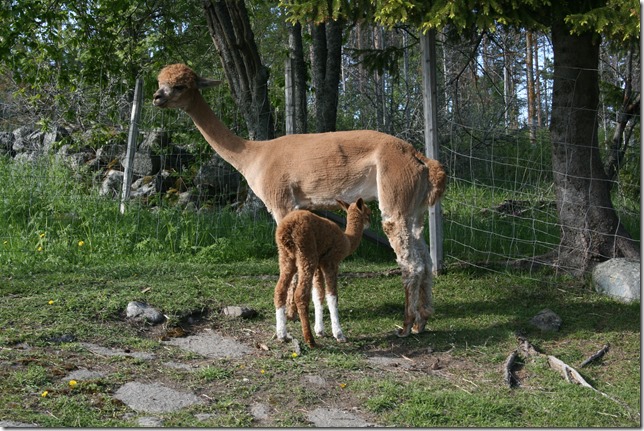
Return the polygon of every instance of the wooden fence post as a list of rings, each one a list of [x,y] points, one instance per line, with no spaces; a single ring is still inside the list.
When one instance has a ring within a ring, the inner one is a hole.
[[[436,35],[435,30],[430,30],[421,36],[422,71],[423,83],[423,102],[425,121],[425,151],[428,158],[439,160],[438,147],[437,114],[438,106],[437,102],[436,53]],[[432,273],[437,274],[443,270],[443,233],[441,203],[439,202],[429,208],[429,244],[432,263]]]
[[[131,120],[128,139],[125,163],[124,164],[124,173],[120,209],[121,214],[124,214],[125,210],[125,205],[130,196],[130,190],[132,182],[132,166],[137,144],[139,117],[140,119],[143,79],[138,77],[136,83],[131,116]]]

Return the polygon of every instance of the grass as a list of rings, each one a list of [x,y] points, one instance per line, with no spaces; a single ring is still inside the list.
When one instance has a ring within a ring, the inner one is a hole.
[[[342,277],[340,312],[349,343],[340,345],[328,338],[320,340],[321,347],[292,358],[290,346],[271,340],[274,322],[272,291],[278,270],[273,260],[234,264],[210,264],[174,262],[170,271],[165,261],[152,259],[135,265],[96,265],[68,274],[54,272],[0,277],[4,292],[0,303],[3,319],[0,335],[1,359],[0,419],[33,422],[46,426],[133,426],[131,414],[109,396],[121,385],[132,380],[159,380],[182,386],[213,401],[186,412],[163,415],[166,426],[253,426],[247,407],[256,402],[268,402],[275,410],[273,426],[306,426],[305,416],[296,413],[311,410],[317,405],[337,404],[343,408],[358,407],[371,421],[382,425],[428,427],[476,426],[491,427],[638,427],[640,418],[621,405],[586,389],[567,383],[542,360],[526,360],[521,372],[522,386],[510,390],[502,383],[501,364],[517,344],[514,333],[521,332],[544,353],[552,354],[574,366],[606,343],[612,344],[609,354],[602,360],[580,371],[595,387],[638,411],[640,400],[640,306],[625,305],[600,297],[576,281],[543,275],[543,284],[512,275],[459,270],[437,277],[434,291],[436,311],[428,332],[400,340],[393,333],[402,316],[402,291],[398,277],[384,275],[391,265],[382,263],[370,278]],[[156,305],[178,325],[182,317],[201,310],[203,319],[193,330],[208,327],[248,342],[265,344],[270,348],[239,360],[202,360],[195,356],[162,348],[156,330],[126,323],[122,314],[128,301],[139,299]],[[128,358],[100,358],[79,347],[79,341],[156,353],[153,362]],[[559,333],[542,333],[528,324],[530,318],[543,308],[552,308],[565,321]],[[70,389],[61,378],[70,371],[81,367],[106,371],[106,376]],[[414,370],[378,369],[367,361],[374,354],[414,360]],[[258,310],[258,317],[245,321],[228,320],[217,311],[228,304],[243,304]],[[160,365],[168,360],[201,363],[197,371],[170,370]],[[329,384],[322,390],[309,387],[301,381],[305,375],[322,375]],[[360,261],[344,264],[343,273],[361,273],[366,268]],[[196,413],[218,412],[203,425],[193,418]],[[437,371],[425,365],[438,357],[442,365]],[[73,336],[74,342],[57,342],[63,335]],[[299,334],[299,325],[291,322],[290,333]]]
[[[118,203],[98,196],[62,167],[17,165],[0,158],[0,180],[8,185],[0,201],[0,215],[5,222],[0,233],[0,356],[0,419],[57,427],[132,427],[139,416],[111,397],[121,385],[133,380],[157,381],[193,392],[207,402],[185,410],[161,415],[165,427],[308,427],[306,412],[323,405],[356,410],[368,421],[379,425],[405,427],[640,427],[640,304],[625,305],[593,293],[584,281],[539,272],[493,271],[458,265],[458,261],[493,262],[503,256],[521,256],[544,252],[559,240],[551,209],[532,207],[520,217],[488,210],[513,197],[512,193],[454,183],[445,200],[447,273],[435,278],[434,295],[435,313],[425,333],[399,339],[393,333],[402,322],[404,294],[392,253],[364,241],[356,254],[344,262],[339,286],[342,327],[350,342],[341,345],[328,338],[318,340],[321,347],[293,357],[291,345],[275,342],[272,295],[278,272],[273,239],[274,225],[270,220],[239,217],[231,209],[184,212],[163,203],[153,211],[137,201],[130,204],[125,215],[118,214]],[[542,353],[553,354],[574,367],[608,342],[612,350],[601,360],[579,371],[596,388],[618,401],[568,383],[541,358],[523,359],[517,371],[522,385],[511,390],[502,382],[501,365],[517,346],[516,333],[524,334]],[[206,360],[198,355],[168,348],[160,340],[166,331],[179,326],[192,333],[211,329],[259,348],[241,359]],[[159,328],[132,324],[123,317],[128,301],[146,301],[166,313],[169,322]],[[82,347],[81,342],[156,354],[153,360],[95,355]],[[547,307],[564,319],[560,332],[543,333],[529,324],[530,318]],[[103,377],[82,381],[73,389],[62,378],[79,367],[102,371]],[[231,320],[219,312],[225,305],[245,305],[259,312],[250,320]],[[249,408],[258,401],[271,407],[270,420],[264,424],[254,421]],[[399,366],[376,366],[368,360],[376,355],[402,360]],[[549,198],[547,192],[537,190],[527,199],[535,202]],[[167,361],[193,365],[191,371],[167,367]],[[306,376],[321,376],[325,385],[308,384]],[[298,322],[289,323],[289,331],[297,337],[300,331]]]

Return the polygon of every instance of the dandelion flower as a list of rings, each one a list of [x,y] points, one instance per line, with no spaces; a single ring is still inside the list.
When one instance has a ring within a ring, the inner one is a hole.
[[[44,238],[45,237],[45,233],[41,233],[39,236],[40,238]]]
[[[44,391],[41,393],[41,397],[43,397],[43,398],[48,396],[48,391]]]
[[[77,386],[78,382],[75,380],[71,380],[68,382],[70,387],[73,388]]]
[[[295,352],[293,352],[291,356],[293,357],[291,358],[297,358],[298,356],[299,355]]]
[[[53,300],[49,300],[48,303],[49,305],[53,305],[55,301]]]
[[[261,369],[260,372],[261,374],[265,374],[265,370],[263,369]]]
[[[344,389],[347,385],[346,383],[341,383],[339,384],[340,388]]]
[[[38,252],[42,252],[43,251],[43,247],[42,246],[38,246],[37,250]]]
[[[81,239],[78,243],[78,247],[83,247],[85,244],[86,243],[82,240]]]

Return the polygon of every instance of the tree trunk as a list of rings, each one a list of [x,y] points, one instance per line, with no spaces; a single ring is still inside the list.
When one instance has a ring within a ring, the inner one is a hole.
[[[312,70],[316,101],[315,107],[316,111],[316,132],[336,131],[336,126],[338,99],[338,86],[340,80],[343,24],[341,20],[336,21],[332,20],[328,22],[312,26],[312,37],[313,59]]]
[[[250,140],[262,140],[274,138],[274,128],[272,118],[267,84],[269,76],[269,69],[262,64],[251,27],[244,1],[224,0],[203,0],[203,5],[209,31],[220,58],[235,101],[246,122]]]
[[[243,116],[248,129],[249,139],[254,140],[264,140],[274,138],[274,129],[268,92],[269,69],[262,64],[244,2],[232,0],[203,0],[203,6],[209,31],[214,44],[220,57],[234,99]],[[242,212],[255,215],[265,211],[265,206],[253,192],[248,187],[246,199],[241,209]]]
[[[578,275],[590,270],[595,263],[614,257],[622,256],[639,259],[639,250],[621,224],[612,205],[608,183],[600,158],[597,134],[597,111],[599,104],[599,84],[597,71],[599,59],[599,37],[590,33],[573,36],[562,21],[552,25],[552,40],[554,55],[554,75],[551,124],[550,128],[553,151],[553,171],[561,235],[556,265],[562,270]]]
[[[306,64],[304,60],[301,23],[296,23],[289,27],[289,58],[291,65],[293,88],[294,118],[294,133],[307,133],[308,129],[307,95],[306,74]]]
[[[530,140],[533,145],[536,143],[535,112],[535,96],[534,83],[533,60],[533,35],[531,31],[526,31],[526,70],[527,92],[527,121],[529,129]]]

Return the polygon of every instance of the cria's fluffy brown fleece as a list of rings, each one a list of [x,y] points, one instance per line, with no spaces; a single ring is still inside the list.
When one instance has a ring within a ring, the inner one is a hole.
[[[345,233],[333,222],[305,210],[300,210],[289,213],[281,222],[276,230],[276,241],[279,255],[280,277],[275,287],[274,302],[277,311],[285,306],[288,288],[295,274],[299,276],[294,294],[294,300],[300,319],[305,341],[312,347],[316,345],[311,332],[308,315],[308,308],[311,298],[313,276],[319,268],[324,278],[326,294],[337,298],[337,278],[340,262],[356,250],[360,242],[364,227],[369,224],[370,210],[360,197],[358,201],[349,205],[343,202],[338,202],[347,212],[347,223]],[[316,292],[322,296],[322,291]]]

